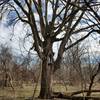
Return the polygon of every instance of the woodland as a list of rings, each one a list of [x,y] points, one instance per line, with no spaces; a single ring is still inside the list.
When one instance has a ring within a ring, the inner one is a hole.
[[[23,44],[22,46],[27,53],[21,52],[21,54],[15,54],[8,44],[6,45],[1,44],[0,47],[0,97],[3,97],[4,100],[7,100],[7,98],[14,100],[20,100],[49,99],[54,99],[79,100],[100,100],[100,49],[99,51],[100,45],[100,1],[98,0],[0,0],[0,23],[1,25],[5,17],[6,21],[7,19],[5,27],[8,28],[10,27],[12,33],[11,40],[13,40],[13,37],[17,35],[13,32],[17,31],[16,27],[20,27],[20,23],[23,27],[23,32],[17,33],[22,36],[23,42],[19,42]],[[92,45],[96,48],[91,48],[90,45]],[[95,47],[96,43],[98,43],[98,46]],[[92,41],[97,41],[95,43]],[[91,38],[91,41],[88,39]]]

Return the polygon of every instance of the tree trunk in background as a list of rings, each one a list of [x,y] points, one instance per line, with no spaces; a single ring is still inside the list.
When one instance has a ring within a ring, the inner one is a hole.
[[[52,69],[50,65],[48,65],[48,60],[46,56],[46,60],[45,58],[42,62],[42,66],[41,79],[41,86],[40,93],[39,97],[45,99],[50,98],[52,93],[51,86],[51,79],[52,73]]]
[[[3,87],[7,87],[8,86],[8,82],[7,81],[8,75],[5,73],[3,81],[5,81],[3,83]]]
[[[87,96],[90,96],[91,95],[91,91],[94,81],[96,75],[93,75],[90,81],[91,81],[89,87],[88,91],[89,90],[87,93]]]

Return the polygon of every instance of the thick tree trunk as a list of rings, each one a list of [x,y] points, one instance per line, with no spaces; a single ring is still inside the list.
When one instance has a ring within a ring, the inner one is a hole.
[[[42,62],[42,66],[41,79],[41,86],[39,98],[41,98],[45,99],[50,98],[52,93],[51,86],[51,79],[52,73],[52,69],[51,65],[48,65],[48,59],[44,59]]]

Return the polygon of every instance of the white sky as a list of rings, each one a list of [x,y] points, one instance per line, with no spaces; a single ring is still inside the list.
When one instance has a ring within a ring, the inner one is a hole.
[[[6,27],[5,26],[6,20],[5,19],[1,22],[0,23],[0,44],[5,44],[9,46],[11,46],[14,51],[14,52],[19,53],[20,53],[20,48],[22,51],[23,52],[27,51],[26,50],[22,48],[19,47],[23,47],[22,46],[21,42],[23,42],[23,38],[25,35],[23,31],[24,27],[22,23],[19,23],[15,26],[14,31],[14,35],[12,32],[12,28]],[[89,37],[89,38],[85,40],[89,42],[87,43],[86,41],[86,46],[88,44],[90,47],[90,51],[95,52],[96,52],[100,53],[100,46],[99,42],[100,38],[100,35],[93,35],[92,34],[93,38]],[[56,53],[57,50],[57,46],[55,45],[59,45],[59,43],[55,43],[53,47],[53,48]],[[25,45],[27,50],[32,46],[30,45],[29,43]],[[11,39],[13,40],[10,40]]]
[[[2,21],[0,23],[0,44],[8,44],[6,45],[11,46],[14,51],[14,52],[19,53],[20,53],[20,47],[22,47],[22,45],[21,42],[23,42],[23,37],[25,36],[24,31],[25,28],[24,27],[22,23],[19,23],[15,26],[14,31],[14,35],[12,32],[12,28],[6,27],[5,28],[5,24],[7,20],[7,19],[5,16]],[[86,44],[89,44],[90,48],[90,51],[95,52],[99,52],[100,54],[100,43],[99,45],[100,36],[98,35],[95,36],[95,35],[92,36],[96,38],[96,39],[94,39],[90,37],[88,39],[89,42],[87,43],[86,41]],[[55,46],[59,44],[55,43],[53,47],[53,48],[56,53],[57,49],[57,46]],[[31,44],[27,43],[29,44],[25,45],[27,50],[31,47]],[[48,15],[50,15],[52,12],[52,10],[48,9],[49,10],[48,13],[49,11]],[[23,53],[24,52],[26,51],[23,49],[23,48],[21,49]],[[36,18],[38,18],[38,16],[39,15],[35,14]],[[10,40],[11,38],[12,36],[12,40]],[[97,38],[95,37],[99,37]]]

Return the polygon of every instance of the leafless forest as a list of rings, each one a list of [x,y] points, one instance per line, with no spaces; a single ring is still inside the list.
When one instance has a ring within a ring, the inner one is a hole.
[[[14,47],[10,44],[3,44],[1,40],[0,45],[0,100],[21,100],[50,99],[54,99],[59,100],[63,99],[70,100],[100,100],[100,41],[100,0],[0,0],[0,27],[4,24],[4,29],[10,29],[10,32],[7,32],[10,43],[14,43]],[[17,51],[15,54],[14,49],[16,44],[20,44],[18,49],[15,50]],[[0,28],[1,36],[8,37],[5,35],[3,35],[4,30]],[[19,42],[13,39],[17,36],[20,37]]]

